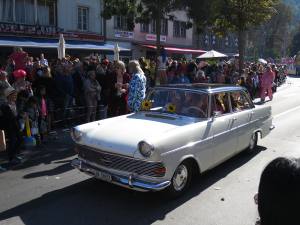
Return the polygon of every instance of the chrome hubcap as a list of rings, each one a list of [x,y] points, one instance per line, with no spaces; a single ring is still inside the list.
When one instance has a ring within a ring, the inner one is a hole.
[[[250,141],[250,149],[253,149],[255,146],[256,138],[256,134],[253,134]]]
[[[185,186],[187,182],[188,175],[188,171],[186,166],[184,165],[180,165],[177,169],[174,175],[173,180],[173,185],[175,190],[177,191],[181,191]]]

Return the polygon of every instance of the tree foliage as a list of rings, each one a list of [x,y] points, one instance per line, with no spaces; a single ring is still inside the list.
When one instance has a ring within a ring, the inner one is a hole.
[[[102,15],[105,19],[109,19],[115,15],[127,16],[129,19],[131,27],[134,27],[135,23],[145,22],[146,23],[153,19],[154,20],[165,18],[173,19],[172,11],[173,12],[177,10],[184,9],[184,5],[183,1],[177,0],[104,0],[104,9]]]
[[[293,16],[292,10],[291,7],[283,3],[279,3],[279,4],[275,6],[276,13],[273,15],[269,22],[266,23],[263,27],[263,28],[266,33],[266,49],[268,50],[266,53],[268,57],[272,57],[277,58],[275,57],[285,56],[283,55],[289,44],[290,40],[289,41],[290,31],[290,26]],[[284,48],[286,49],[281,49]]]
[[[292,56],[296,55],[300,50],[300,27],[298,27],[298,29],[293,38],[292,41],[290,49],[290,52]]]
[[[214,26],[216,30],[223,31],[234,31],[238,32],[241,31],[245,31],[255,26],[260,25],[269,20],[276,11],[274,7],[278,4],[278,0],[216,0],[217,8],[218,8],[215,22]]]
[[[213,29],[214,32],[220,35],[230,32],[235,32],[238,34],[239,44],[240,66],[240,73],[243,66],[245,47],[245,31],[249,30],[249,29],[262,24],[271,19],[272,15],[276,12],[275,7],[279,0],[212,0],[207,3],[211,5],[208,7],[209,13],[208,26]],[[192,16],[197,14],[197,8],[190,8],[192,17],[195,23],[202,25],[204,20],[198,21],[199,16]]]
[[[174,15],[171,13],[177,10],[185,9],[185,1],[179,0],[104,0],[104,9],[102,15],[105,19],[109,19],[115,15],[127,16],[128,20],[128,27],[132,29],[134,28],[134,24],[143,22],[147,24],[150,20],[154,20],[156,25],[156,35],[157,57],[159,54],[160,43],[161,27],[161,23],[162,19],[166,18],[170,19],[174,19]],[[190,27],[190,23],[187,23],[187,28]],[[157,67],[156,69],[156,75],[157,73]]]

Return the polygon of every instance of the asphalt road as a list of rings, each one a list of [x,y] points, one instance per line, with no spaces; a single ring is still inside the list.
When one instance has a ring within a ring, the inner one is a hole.
[[[176,200],[168,200],[160,193],[140,193],[125,189],[93,179],[71,168],[70,161],[74,156],[68,135],[59,135],[59,139],[54,143],[39,151],[29,160],[22,165],[12,170],[0,174],[0,225],[8,224],[21,225],[94,225],[126,224],[130,225],[141,224],[146,225],[150,224],[211,225],[254,225],[258,217],[257,208],[254,202],[253,197],[257,191],[260,175],[267,163],[279,156],[300,156],[300,117],[300,78],[289,78],[288,82],[276,93],[273,101],[266,103],[273,106],[274,123],[276,128],[269,136],[259,142],[259,152],[251,155],[243,153],[226,162],[202,176],[199,180],[195,181],[187,194]]]

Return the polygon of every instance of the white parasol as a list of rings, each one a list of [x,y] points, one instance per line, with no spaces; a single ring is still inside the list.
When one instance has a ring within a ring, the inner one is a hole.
[[[259,61],[258,62],[262,63],[263,64],[267,64],[269,63],[265,60],[261,58],[257,60]]]
[[[119,55],[120,49],[117,42],[116,44],[115,42],[114,51],[114,61],[119,61]]]
[[[62,59],[65,58],[65,41],[63,35],[64,34],[60,34],[58,45],[58,59]]]
[[[200,56],[197,57],[197,59],[204,59],[219,58],[224,58],[228,57],[228,56],[222,53],[212,50],[210,51],[209,51]]]

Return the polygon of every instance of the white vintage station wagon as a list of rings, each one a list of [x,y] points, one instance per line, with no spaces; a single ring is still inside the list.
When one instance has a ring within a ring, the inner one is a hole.
[[[186,191],[195,175],[211,169],[221,163],[244,150],[255,151],[259,137],[264,138],[273,129],[271,107],[254,105],[245,89],[239,86],[233,86],[206,84],[193,84],[189,85],[171,85],[157,87],[149,91],[140,112],[81,125],[72,129],[72,137],[76,144],[76,149],[79,157],[71,162],[74,167],[99,179],[139,191],[158,191],[166,189],[169,194],[176,196]]]

